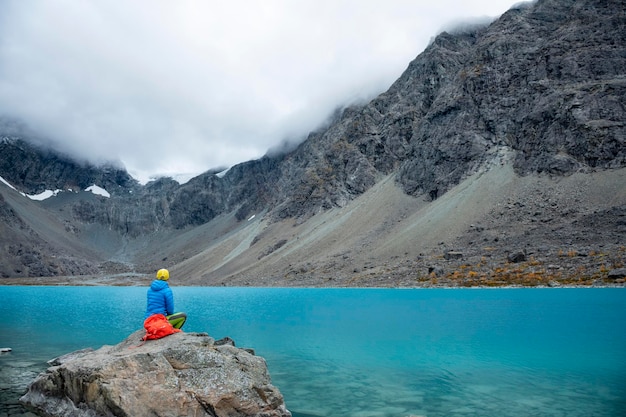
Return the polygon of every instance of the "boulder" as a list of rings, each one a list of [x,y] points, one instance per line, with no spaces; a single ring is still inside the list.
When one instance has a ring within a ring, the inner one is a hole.
[[[461,259],[463,258],[463,254],[462,252],[454,251],[448,251],[444,253],[444,259],[448,260]]]
[[[247,350],[235,347],[233,343],[216,344],[215,340],[205,333],[177,333],[158,340],[140,341],[146,331],[138,330],[116,346],[104,346],[97,350],[87,349],[74,352],[50,361],[51,366],[31,383],[20,402],[33,411],[41,415],[74,417],[119,416],[139,417],[148,416],[191,416],[234,417],[245,416],[270,417],[290,417],[291,413],[286,408],[282,394],[272,385],[265,360]]]
[[[507,259],[509,262],[514,263],[518,263],[526,261],[526,252],[523,250],[517,250],[508,254]]]
[[[608,272],[608,276],[606,276],[610,279],[615,279],[626,278],[626,268],[617,268],[619,269],[614,269]]]
[[[443,267],[442,267],[438,265],[433,265],[435,266],[429,266],[428,269],[428,274],[431,275],[431,274],[435,276],[435,277],[439,277],[443,276],[445,272]]]

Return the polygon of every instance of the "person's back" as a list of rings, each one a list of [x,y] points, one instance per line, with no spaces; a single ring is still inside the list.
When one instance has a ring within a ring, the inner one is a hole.
[[[186,314],[181,312],[177,313],[174,312],[174,303],[173,294],[168,284],[169,276],[169,271],[166,269],[161,269],[156,273],[156,278],[151,284],[147,293],[147,305],[145,319],[156,314],[161,314],[165,316],[176,329],[181,329],[186,320]]]
[[[166,316],[174,313],[173,308],[173,294],[167,282],[156,278],[151,284],[147,294],[147,308],[145,318],[146,318],[154,314],[162,314]]]

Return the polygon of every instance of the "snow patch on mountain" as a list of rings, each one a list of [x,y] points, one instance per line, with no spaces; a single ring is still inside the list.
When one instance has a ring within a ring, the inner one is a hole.
[[[14,186],[13,186],[2,177],[0,175],[0,182],[4,183],[6,185],[10,188],[12,188],[12,189],[17,191]]]
[[[64,191],[62,190],[58,189],[53,191],[51,190],[46,190],[41,193],[34,195],[27,195],[23,193],[22,194],[33,200],[40,201],[42,201],[46,199],[57,195],[58,193]]]
[[[110,198],[110,193],[109,193],[104,189],[94,184],[94,185],[91,186],[86,188],[85,191],[91,192],[94,194]]]
[[[13,185],[0,176],[0,181],[10,188],[18,192],[22,195],[36,201],[42,201],[54,196],[56,196],[60,193],[64,191],[60,189],[54,190],[46,190],[38,194],[33,195],[29,195],[16,189]],[[102,196],[110,199],[110,193],[103,188],[98,186],[94,184],[88,187],[83,191],[88,192],[92,192],[93,194]],[[72,190],[70,189],[66,191],[72,192]]]

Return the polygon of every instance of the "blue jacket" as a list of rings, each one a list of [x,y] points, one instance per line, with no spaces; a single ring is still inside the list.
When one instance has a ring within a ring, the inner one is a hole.
[[[170,315],[174,313],[174,303],[173,294],[166,281],[156,279],[151,284],[147,294],[147,308],[145,318],[146,318],[154,314]]]

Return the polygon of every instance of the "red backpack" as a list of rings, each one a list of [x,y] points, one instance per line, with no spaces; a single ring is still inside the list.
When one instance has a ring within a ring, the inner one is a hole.
[[[171,324],[163,314],[153,314],[147,318],[144,322],[144,327],[146,330],[146,335],[141,339],[144,340],[158,339],[178,332],[182,330],[174,328]]]

